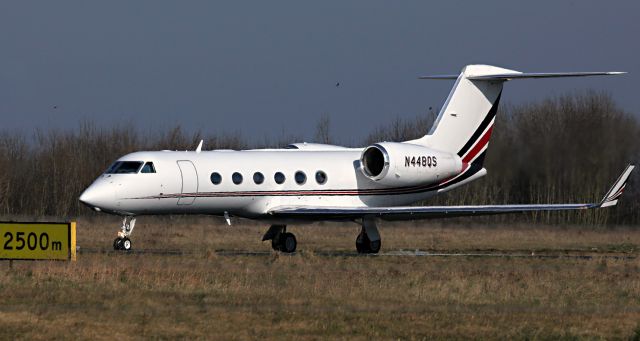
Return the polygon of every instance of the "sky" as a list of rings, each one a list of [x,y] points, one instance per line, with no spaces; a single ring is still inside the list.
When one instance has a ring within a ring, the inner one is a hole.
[[[640,115],[639,85],[640,81],[640,19],[640,1],[358,1],[151,1],[4,1],[0,3],[0,130],[31,132],[35,128],[75,129],[84,120],[101,126],[133,125],[140,131],[169,128],[178,124],[187,130],[213,134],[241,133],[247,139],[294,135],[305,141],[313,140],[316,123],[323,114],[329,117],[332,137],[347,144],[360,141],[375,128],[399,118],[411,119],[441,106],[454,82],[418,80],[419,75],[458,73],[466,64],[490,64],[526,72],[595,71],[628,71],[627,76],[513,81],[506,84],[502,103],[518,104],[587,89],[608,92],[623,110]]]

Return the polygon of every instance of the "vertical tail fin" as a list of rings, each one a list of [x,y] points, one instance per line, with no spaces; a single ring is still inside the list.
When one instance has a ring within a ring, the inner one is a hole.
[[[486,65],[467,65],[458,76],[452,75],[420,77],[422,79],[456,79],[456,83],[449,94],[433,126],[428,134],[421,138],[407,142],[457,154],[464,162],[476,169],[481,169],[485,154],[491,135],[496,114],[502,91],[504,82],[513,79],[574,77],[624,74],[624,72],[580,72],[558,73],[524,73],[512,70]]]
[[[478,80],[471,79],[470,77],[499,74],[516,74],[516,71],[485,65],[467,65],[456,78],[456,82],[439,113],[437,118],[429,133],[421,139],[414,140],[409,142],[457,154],[466,163],[473,164],[477,167],[481,168],[492,130],[504,83],[504,79]],[[452,76],[423,77],[425,78],[444,79],[451,79]]]

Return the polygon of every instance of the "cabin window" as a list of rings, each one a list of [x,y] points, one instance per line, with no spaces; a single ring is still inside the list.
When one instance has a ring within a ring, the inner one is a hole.
[[[284,174],[280,172],[276,172],[274,176],[274,180],[277,184],[281,184],[285,182],[285,176]]]
[[[294,176],[295,180],[297,184],[302,185],[306,182],[306,175],[305,173],[301,171],[297,171]]]
[[[253,175],[253,179],[256,185],[257,184],[262,184],[264,181],[264,175],[260,172],[255,172]]]
[[[143,161],[118,161],[109,168],[106,173],[109,174],[134,174],[138,172],[143,164]]]
[[[147,162],[142,168],[141,173],[156,173],[156,171],[153,162]]]
[[[213,172],[210,177],[211,182],[215,185],[217,185],[221,183],[222,179],[221,175],[219,173],[215,172]]]
[[[239,173],[238,172],[234,172],[232,175],[232,179],[233,183],[237,185],[241,184],[243,180],[243,176]]]
[[[321,185],[325,184],[327,180],[327,176],[325,172],[321,171],[317,171],[315,175],[316,181],[317,183]]]

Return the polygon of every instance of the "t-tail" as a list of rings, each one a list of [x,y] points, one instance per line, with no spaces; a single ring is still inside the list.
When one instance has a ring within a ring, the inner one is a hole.
[[[525,73],[488,65],[467,65],[459,75],[441,75],[420,77],[420,79],[435,79],[456,80],[454,85],[428,134],[421,138],[406,142],[457,154],[468,167],[469,173],[476,173],[482,169],[484,160],[492,133],[504,82],[516,79],[537,78],[573,77],[623,74],[625,72],[581,72],[559,73]]]

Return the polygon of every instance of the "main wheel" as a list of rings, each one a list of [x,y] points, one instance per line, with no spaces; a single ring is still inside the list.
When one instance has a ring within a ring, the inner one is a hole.
[[[129,251],[131,250],[131,240],[129,238],[125,237],[126,238],[123,238],[121,243],[122,247],[122,250]]]
[[[357,252],[363,254],[378,253],[381,248],[381,240],[373,241],[370,240],[366,233],[362,232],[358,236],[356,240],[356,248]]]
[[[368,248],[369,242],[368,238],[365,234],[361,232],[357,237],[356,240],[356,248],[357,252],[362,254],[366,253],[370,253]]]
[[[279,246],[281,252],[290,253],[296,252],[295,251],[297,246],[297,242],[295,237],[294,234],[290,233],[285,233],[279,238],[280,240]]]
[[[381,248],[381,240],[376,240],[378,241],[370,241],[369,244],[369,253],[374,253],[374,254],[379,252]]]
[[[121,250],[122,248],[122,239],[118,237],[114,240],[113,245],[114,250]]]
[[[280,243],[281,245],[280,240],[282,238],[278,237],[274,237],[271,241],[271,245],[273,250],[275,251],[279,251],[281,248]]]

